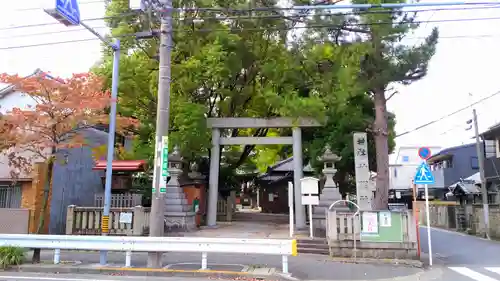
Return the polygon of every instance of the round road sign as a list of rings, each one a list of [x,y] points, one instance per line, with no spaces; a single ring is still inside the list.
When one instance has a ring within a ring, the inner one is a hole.
[[[418,153],[419,157],[424,160],[426,160],[430,158],[431,156],[431,152],[429,148],[427,147],[421,147],[420,149],[419,147]]]

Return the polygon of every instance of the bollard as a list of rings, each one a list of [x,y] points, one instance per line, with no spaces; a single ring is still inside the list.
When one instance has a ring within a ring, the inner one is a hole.
[[[54,252],[54,264],[60,264],[60,249],[55,249]]]
[[[282,271],[284,274],[288,274],[289,273],[288,270],[288,256],[284,255],[282,257]]]
[[[127,251],[126,254],[125,267],[131,267],[131,259],[132,253],[131,251]]]
[[[207,254],[206,252],[202,252],[202,259],[201,266],[201,270],[206,270],[208,269],[207,264]]]

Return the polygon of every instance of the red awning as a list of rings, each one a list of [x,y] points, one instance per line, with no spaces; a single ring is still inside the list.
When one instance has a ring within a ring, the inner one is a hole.
[[[143,171],[145,170],[146,162],[145,160],[114,160],[116,161],[112,161],[112,170],[117,171]],[[105,160],[98,160],[93,168],[93,170],[106,170],[107,161]]]

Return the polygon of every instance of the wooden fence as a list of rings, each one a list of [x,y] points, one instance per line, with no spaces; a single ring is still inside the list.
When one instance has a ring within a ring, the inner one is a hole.
[[[110,235],[130,235],[139,236],[144,235],[149,232],[149,222],[150,208],[147,208],[140,206],[129,208],[111,208],[109,218],[109,231]],[[66,233],[68,235],[97,235],[101,234],[101,223],[103,211],[103,207],[78,207],[73,205],[69,205],[67,210]],[[123,218],[132,217],[130,223],[124,222],[120,222],[120,215]]]
[[[142,205],[142,195],[140,194],[124,193],[126,194],[112,194],[111,199],[111,207],[114,208],[129,208]],[[96,194],[94,200],[94,206],[97,207],[103,207],[104,205],[104,194]]]
[[[110,209],[109,222],[109,231],[110,235],[139,236],[149,234],[149,224],[150,208],[139,206],[133,207],[125,207],[119,208],[113,207]],[[101,234],[101,224],[103,207],[82,207],[71,205],[67,207],[66,234],[71,235],[97,235]],[[226,199],[220,199],[217,203],[217,216],[219,221],[231,221],[235,208],[235,199],[230,196]],[[124,218],[131,216],[131,223],[120,222],[120,215]]]

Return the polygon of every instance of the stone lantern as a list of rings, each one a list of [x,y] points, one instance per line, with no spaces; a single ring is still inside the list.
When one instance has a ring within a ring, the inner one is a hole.
[[[182,166],[183,160],[180,154],[179,148],[176,146],[173,151],[168,157],[168,170],[170,178],[167,184],[165,199],[165,210],[164,214],[165,220],[165,226],[167,231],[190,231],[195,229],[195,214],[192,207],[187,200],[183,190],[180,186],[179,181],[179,177],[182,173]]]
[[[335,162],[341,161],[341,158],[332,152],[329,146],[327,145],[324,153],[318,160],[324,163],[324,167],[322,172],[326,179],[325,183],[320,195],[319,205],[314,207],[313,218],[313,226],[315,230],[315,235],[324,237],[326,234],[326,212],[331,204],[338,200],[342,199],[339,189],[333,179],[336,173]],[[339,204],[334,207],[337,209],[347,209],[344,204],[339,203]]]

